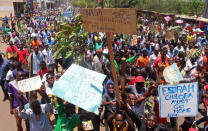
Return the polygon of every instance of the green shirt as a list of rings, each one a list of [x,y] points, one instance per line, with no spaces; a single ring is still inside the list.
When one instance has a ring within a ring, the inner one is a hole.
[[[97,49],[102,49],[103,47],[103,43],[101,42],[100,44],[96,43],[95,44],[95,51],[99,50]]]
[[[5,28],[5,32],[7,33],[11,31],[10,30],[9,28]]]
[[[58,112],[58,118],[57,123],[55,127],[54,131],[73,131],[74,128],[81,122],[79,118],[79,115],[74,115],[70,118],[69,119],[66,115],[66,112],[63,104],[61,103],[62,104],[58,104],[58,101],[56,105]]]

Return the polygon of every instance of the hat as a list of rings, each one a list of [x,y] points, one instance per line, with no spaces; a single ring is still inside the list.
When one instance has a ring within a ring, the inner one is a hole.
[[[97,49],[97,52],[102,52],[102,49]]]
[[[135,82],[144,82],[145,81],[144,77],[140,76],[138,76],[135,78]]]
[[[205,91],[208,91],[208,85],[205,86]]]

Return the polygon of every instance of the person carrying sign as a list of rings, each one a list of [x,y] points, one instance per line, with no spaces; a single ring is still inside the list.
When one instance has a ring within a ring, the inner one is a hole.
[[[50,100],[47,95],[45,91],[45,89],[43,85],[39,91],[39,93],[47,103],[45,104],[40,104],[38,100],[33,100],[31,103],[30,108],[25,110],[23,106],[23,93],[21,92],[18,93],[18,96],[20,100],[19,103],[19,114],[18,112],[19,117],[23,118],[24,119],[29,119],[30,123],[30,131],[52,131],[52,127],[48,119],[48,117],[46,113],[50,111],[52,109],[53,105],[54,104],[50,103]]]
[[[9,99],[10,101],[10,114],[13,115],[13,113],[16,120],[17,130],[19,131],[23,131],[22,125],[21,122],[22,124],[22,119],[18,116],[18,112],[17,108],[19,105],[20,101],[22,101],[22,104],[23,106],[28,103],[28,99],[26,98],[26,94],[24,94],[24,98],[23,96],[21,100],[20,99],[18,96],[19,91],[20,92],[19,88],[17,84],[17,82],[22,80],[26,77],[24,77],[24,72],[22,70],[18,70],[16,75],[16,79],[13,81],[9,82],[8,87],[8,93],[10,97]],[[26,119],[26,127],[28,131],[29,128],[29,123]]]

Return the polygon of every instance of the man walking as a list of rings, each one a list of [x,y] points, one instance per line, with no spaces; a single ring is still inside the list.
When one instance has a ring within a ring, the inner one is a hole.
[[[10,64],[9,61],[3,58],[1,53],[0,56],[0,84],[2,88],[3,94],[4,92],[4,97],[3,101],[7,100],[9,98],[7,90],[5,87],[5,84],[4,86],[6,79],[6,75],[10,68],[10,66],[9,68]]]

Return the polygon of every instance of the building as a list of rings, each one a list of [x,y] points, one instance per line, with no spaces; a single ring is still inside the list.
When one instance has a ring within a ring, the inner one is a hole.
[[[36,0],[37,4],[38,2],[38,7],[41,9],[51,9],[55,8],[57,0]]]
[[[24,4],[25,4],[24,0],[0,0],[0,17],[10,16],[11,12],[14,17],[15,14],[15,16],[19,15],[18,16],[22,13],[24,13]]]

